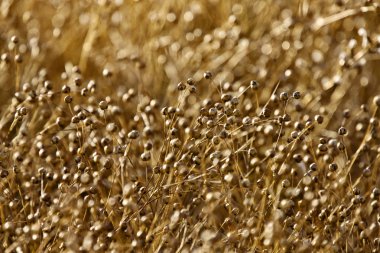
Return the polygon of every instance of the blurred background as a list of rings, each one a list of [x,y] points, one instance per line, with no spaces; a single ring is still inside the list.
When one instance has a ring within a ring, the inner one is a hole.
[[[8,55],[10,62],[2,61],[0,68],[0,98],[2,102],[1,113],[4,109],[18,86],[31,81],[41,71],[46,72],[54,87],[59,90],[63,83],[61,73],[78,65],[84,78],[99,80],[101,89],[107,94],[123,93],[132,86],[164,103],[179,81],[192,77],[198,81],[207,69],[214,74],[215,82],[238,86],[256,78],[264,87],[259,99],[267,100],[275,84],[281,80],[281,89],[297,89],[306,94],[305,105],[318,105],[315,110],[326,105],[333,114],[338,109],[358,107],[379,91],[379,45],[379,11],[376,1],[360,0],[323,0],[319,1],[303,0],[254,0],[236,1],[228,0],[160,1],[150,0],[134,1],[112,0],[85,1],[49,0],[2,0],[0,7],[0,51]],[[16,64],[13,59],[16,53],[22,55],[22,63]],[[199,87],[199,96],[207,96],[207,87]],[[15,34],[19,40],[17,47],[9,41]],[[101,76],[106,74],[113,75],[106,80]]]

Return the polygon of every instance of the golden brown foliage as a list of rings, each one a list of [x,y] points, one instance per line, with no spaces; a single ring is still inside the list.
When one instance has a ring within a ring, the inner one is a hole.
[[[1,0],[0,8],[0,252],[311,252],[378,252],[380,248],[379,175],[380,138],[379,134],[380,80],[380,4],[371,0],[244,0],[142,1],[116,0]]]

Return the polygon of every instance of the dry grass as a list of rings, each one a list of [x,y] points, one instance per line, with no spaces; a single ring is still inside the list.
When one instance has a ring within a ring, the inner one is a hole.
[[[378,252],[380,248],[379,184],[380,148],[379,124],[380,90],[380,6],[378,1],[351,0],[288,0],[249,0],[137,1],[1,0],[0,5],[0,209],[0,252],[311,252]]]

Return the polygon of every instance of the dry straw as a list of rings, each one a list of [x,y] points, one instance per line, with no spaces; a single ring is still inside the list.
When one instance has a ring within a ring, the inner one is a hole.
[[[380,78],[378,71],[380,55],[379,2],[366,0],[312,1],[249,0],[139,1],[108,0],[88,1],[24,1],[2,0],[0,10],[0,252],[314,252],[379,252],[380,143],[379,134]]]

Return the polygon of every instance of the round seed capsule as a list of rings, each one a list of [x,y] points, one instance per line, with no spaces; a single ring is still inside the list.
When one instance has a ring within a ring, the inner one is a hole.
[[[259,87],[259,83],[255,80],[251,80],[250,83],[250,87],[255,90],[257,90]]]
[[[288,93],[286,92],[281,92],[280,95],[280,99],[283,101],[287,101],[288,99]]]
[[[59,138],[58,136],[53,136],[51,140],[52,143],[54,144],[58,144],[60,139]]]
[[[338,165],[336,163],[333,163],[329,164],[329,170],[332,171],[336,171],[338,169]]]
[[[13,35],[10,40],[11,40],[12,43],[17,44],[19,41],[18,37],[14,35]]]
[[[270,108],[266,107],[265,106],[260,114],[260,118],[269,118],[272,112]]]
[[[99,108],[102,110],[106,110],[108,107],[108,103],[105,101],[101,101],[99,104]]]
[[[177,84],[177,89],[180,91],[182,91],[186,89],[186,85],[182,82],[181,82]]]
[[[132,131],[128,133],[128,138],[131,139],[135,139],[139,137],[139,132],[136,130],[132,130]]]
[[[249,179],[248,178],[244,178],[241,182],[241,185],[245,188],[247,188],[251,186],[251,183]]]
[[[363,171],[363,176],[366,177],[370,177],[372,173],[371,170],[371,168],[370,167],[366,167]]]
[[[232,95],[228,94],[224,94],[221,96],[221,100],[224,102],[230,101],[232,99]]]
[[[204,71],[204,78],[207,79],[211,79],[212,77],[212,73],[210,71],[206,71],[205,73]]]
[[[194,82],[193,78],[188,78],[186,82],[187,82],[187,84],[191,86],[195,85],[195,80]]]
[[[317,169],[317,167],[316,163],[312,163],[311,165],[310,163],[309,169],[313,171],[316,171]]]
[[[319,115],[317,115],[315,116],[315,120],[318,124],[322,124],[324,120],[323,116]]]
[[[218,136],[214,136],[212,139],[212,143],[215,145],[218,145],[220,142],[220,140]]]
[[[74,80],[74,84],[77,86],[80,86],[82,83],[82,79],[80,77],[76,77]]]
[[[377,107],[380,107],[380,95],[378,95],[374,97],[373,102]]]
[[[246,126],[251,124],[252,123],[252,119],[248,116],[244,117],[242,121],[243,125],[247,125]]]
[[[63,85],[62,90],[61,88],[62,93],[66,93],[64,94],[70,93],[71,89],[68,85]]]
[[[64,102],[68,104],[72,103],[73,99],[72,96],[68,95],[66,97],[65,95]]]
[[[150,152],[145,152],[141,154],[141,160],[144,161],[149,161],[151,159],[151,155]]]
[[[189,90],[191,94],[192,93],[193,94],[197,92],[197,88],[194,86],[190,86]]]
[[[293,98],[296,99],[300,99],[301,97],[301,93],[298,91],[294,91],[293,94]]]
[[[287,179],[286,179],[282,181],[282,187],[284,188],[288,188],[290,185],[290,181]]]
[[[2,178],[6,178],[9,174],[9,172],[7,170],[3,169],[1,170],[0,171],[0,177]]]
[[[338,134],[341,135],[342,135],[342,136],[347,134],[347,129],[344,127],[340,127],[338,130]]]
[[[14,58],[14,59],[16,63],[20,63],[24,60],[23,59],[22,55],[18,54],[16,54]]]
[[[29,110],[25,107],[21,107],[23,108],[20,108],[20,114],[23,116],[27,115],[28,111]]]
[[[248,150],[248,154],[252,157],[256,155],[257,153],[257,152],[256,148],[253,147]]]
[[[87,88],[83,88],[81,91],[81,95],[85,97],[89,94],[89,90]]]
[[[351,114],[351,113],[349,109],[345,109],[343,112],[343,117],[347,119],[350,118]]]
[[[103,68],[102,75],[105,77],[111,77],[113,73],[112,72],[112,71],[106,68],[104,70]]]

